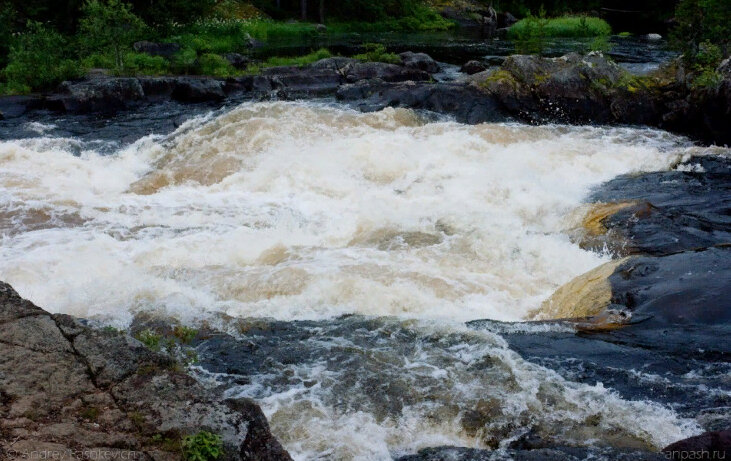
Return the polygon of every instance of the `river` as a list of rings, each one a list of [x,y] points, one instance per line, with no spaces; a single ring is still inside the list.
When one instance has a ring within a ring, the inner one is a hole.
[[[572,334],[569,325],[516,323],[529,318],[556,289],[573,278],[612,259],[612,254],[583,250],[569,236],[580,225],[586,197],[596,187],[618,175],[672,169],[677,162],[700,150],[684,138],[648,128],[501,124],[462,125],[441,117],[399,108],[364,114],[328,101],[312,102],[246,102],[217,111],[180,115],[180,125],[169,133],[153,121],[121,119],[112,122],[40,119],[16,125],[0,144],[0,277],[43,308],[125,328],[141,312],[172,317],[192,326],[206,324],[233,336],[200,344],[195,370],[200,379],[227,386],[229,395],[253,397],[262,405],[276,435],[296,459],[385,460],[431,446],[448,445],[503,449],[529,432],[556,445],[653,450],[702,431],[697,420],[666,401],[631,392],[623,394],[598,380],[575,379],[522,356],[512,348],[509,335]],[[708,390],[708,381],[688,374],[685,384],[728,396],[725,384]],[[644,380],[657,377],[639,366],[630,369]],[[150,133],[133,141],[124,133]]]

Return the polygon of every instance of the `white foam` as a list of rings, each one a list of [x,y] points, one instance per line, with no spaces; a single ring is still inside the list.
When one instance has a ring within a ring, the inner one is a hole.
[[[575,247],[563,233],[570,213],[590,188],[621,173],[667,168],[678,157],[671,148],[678,140],[649,130],[525,126],[493,124],[465,126],[450,122],[424,123],[410,111],[389,109],[373,114],[302,103],[248,103],[224,115],[190,121],[169,142],[149,137],[109,157],[88,150],[74,157],[78,141],[44,139],[0,143],[2,208],[38,220],[50,211],[77,216],[66,224],[35,222],[31,232],[6,224],[0,260],[0,276],[23,294],[52,311],[120,320],[137,309],[163,309],[180,316],[195,316],[205,310],[223,311],[236,316],[272,316],[282,319],[322,318],[347,313],[441,318],[517,320],[545,299],[557,286],[603,262],[605,258]]]

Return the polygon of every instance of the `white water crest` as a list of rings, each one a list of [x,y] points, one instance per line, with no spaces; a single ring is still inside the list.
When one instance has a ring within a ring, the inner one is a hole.
[[[439,444],[485,447],[497,436],[514,436],[507,428],[529,423],[547,433],[561,427],[563,441],[579,443],[605,437],[605,442],[655,448],[696,432],[697,426],[655,403],[624,401],[606,388],[567,382],[551,371],[521,359],[496,332],[468,333],[460,322],[473,319],[520,320],[566,282],[610,259],[572,244],[566,231],[576,226],[576,211],[592,188],[620,174],[669,169],[691,149],[683,139],[650,129],[485,124],[474,126],[430,120],[410,110],[390,109],[365,115],[339,106],[313,103],[268,102],[244,104],[225,113],[191,119],[168,137],[150,136],[108,155],[74,139],[45,137],[0,142],[0,279],[13,285],[20,294],[52,312],[62,312],[124,326],[139,311],[153,311],[191,322],[224,313],[234,318],[266,317],[282,320],[328,320],[346,314],[392,317],[383,329],[385,339],[404,322],[418,319],[413,335],[432,338],[437,325],[460,340],[426,347],[402,358],[399,349],[385,352],[416,400],[395,413],[359,401],[370,390],[356,386],[343,394],[333,390],[355,370],[320,368],[314,362],[288,372],[318,384],[275,389],[266,374],[251,377],[252,384],[231,392],[259,399],[274,430],[297,459],[390,459],[390,455]],[[496,425],[485,433],[464,428],[464,409],[481,405]],[[489,358],[497,364],[487,375],[476,365]],[[401,377],[380,375],[372,380],[390,383]],[[430,388],[416,385],[427,378],[441,381]],[[345,345],[349,340],[335,338],[332,347]]]
[[[400,315],[427,318],[519,320],[563,283],[605,261],[603,257],[576,247],[564,233],[570,215],[591,187],[622,173],[668,168],[678,157],[674,137],[648,130],[489,124],[466,126],[450,122],[428,123],[410,110],[391,109],[369,115],[322,105],[277,102],[246,104],[211,120],[205,117],[187,122],[167,142],[151,136],[110,156],[80,149],[75,140],[40,138],[0,143],[0,233],[0,276],[28,298],[52,311],[125,322],[129,313],[151,308],[189,319],[207,310],[238,316],[265,316],[283,319],[324,318],[341,314]]]

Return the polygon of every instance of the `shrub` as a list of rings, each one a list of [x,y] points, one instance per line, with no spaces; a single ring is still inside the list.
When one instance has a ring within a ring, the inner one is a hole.
[[[185,436],[182,441],[182,452],[184,461],[211,461],[219,459],[223,454],[223,444],[221,436],[205,431],[201,431],[195,435]]]
[[[136,339],[137,339],[150,349],[154,351],[158,351],[162,348],[160,343],[162,338],[162,336],[149,329],[146,329],[136,335]]]
[[[123,3],[119,0],[88,0],[82,10],[83,16],[80,22],[80,38],[82,46],[88,51],[102,53],[111,51],[115,61],[116,70],[124,69],[125,64],[124,60],[126,51],[130,49],[133,42],[140,37],[146,26],[142,20],[132,13],[130,5]]]
[[[16,38],[10,48],[7,67],[2,71],[6,81],[2,92],[13,93],[26,93],[36,89],[45,89],[63,80],[78,77],[80,73],[78,64],[69,58],[68,45],[67,40],[59,33],[36,22],[29,22],[25,33]]]
[[[153,56],[143,53],[129,52],[124,55],[125,68],[125,72],[137,75],[163,75],[169,73],[170,69],[170,64],[165,58],[158,56]]]
[[[607,36],[611,34],[611,27],[607,22],[600,18],[584,16],[566,16],[558,18],[547,19],[539,15],[539,17],[529,16],[513,25],[509,31],[509,37],[516,38],[532,33],[537,27],[541,28],[546,37],[592,37]]]
[[[670,37],[672,46],[683,53],[686,63],[690,65],[708,65],[708,63],[703,64],[698,61],[706,59],[702,45],[706,43],[714,44],[720,52],[721,56],[729,56],[731,41],[731,3],[727,0],[681,0],[678,4],[675,16],[677,24]]]
[[[355,55],[352,57],[364,62],[380,62],[396,64],[401,63],[401,58],[396,54],[387,52],[384,45],[376,43],[369,43],[362,45],[366,52]]]
[[[198,61],[198,69],[201,74],[211,76],[223,78],[238,74],[238,71],[225,59],[219,55],[210,53],[206,53],[201,56]]]

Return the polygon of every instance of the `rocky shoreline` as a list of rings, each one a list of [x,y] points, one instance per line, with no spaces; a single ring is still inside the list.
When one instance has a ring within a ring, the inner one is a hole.
[[[717,69],[722,78],[713,88],[695,88],[690,84],[681,64],[676,62],[656,76],[636,77],[599,53],[583,55],[573,53],[557,58],[516,55],[508,57],[501,67],[470,75],[464,74],[455,81],[439,81],[440,65],[426,54],[406,52],[401,55],[402,63],[359,62],[350,58],[328,58],[304,67],[277,67],[265,69],[261,74],[225,79],[186,76],[170,77],[116,77],[93,75],[79,81],[65,82],[55,92],[45,95],[0,98],[0,119],[18,117],[33,111],[42,110],[60,113],[108,115],[146,105],[169,101],[184,103],[221,103],[227,100],[276,98],[291,99],[334,97],[364,111],[373,111],[388,107],[406,107],[449,115],[464,123],[475,123],[517,120],[530,123],[609,124],[650,126],[685,135],[706,144],[729,145],[731,140],[731,61],[727,60]]]
[[[267,421],[258,405],[248,399],[224,399],[220,391],[205,388],[185,372],[174,357],[152,350],[127,334],[113,329],[91,329],[80,320],[64,315],[52,315],[22,298],[8,284],[0,283],[0,333],[3,352],[0,356],[0,458],[5,460],[22,459],[125,459],[162,461],[182,459],[182,438],[205,431],[221,436],[225,460],[291,460],[290,456],[270,433]]]

